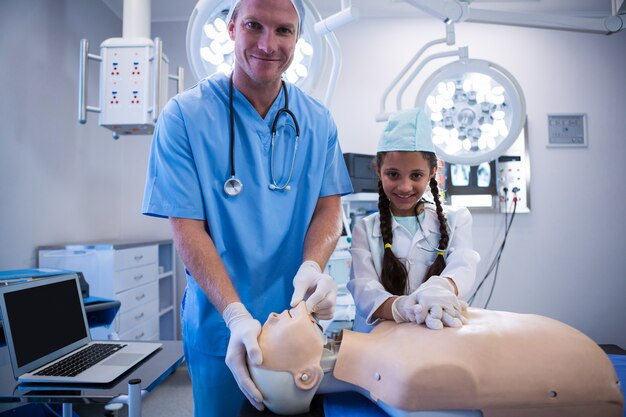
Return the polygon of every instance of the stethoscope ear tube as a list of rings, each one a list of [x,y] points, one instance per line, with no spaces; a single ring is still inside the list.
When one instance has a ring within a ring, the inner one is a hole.
[[[288,108],[288,92],[284,81],[280,81],[284,94],[285,100],[284,107],[278,110],[272,124],[271,155],[270,163],[271,183],[267,186],[271,190],[283,190],[287,191],[291,189],[290,183],[294,169],[299,139],[299,126],[296,117]],[[277,185],[274,174],[274,146],[278,120],[283,113],[290,116],[294,123],[296,135],[291,166],[289,175],[284,185]],[[233,77],[231,72],[229,83],[229,112],[230,156],[231,177],[224,182],[224,192],[229,196],[235,196],[239,194],[243,187],[243,183],[236,177],[235,172],[234,146],[235,142],[234,110],[233,99]]]
[[[243,185],[241,181],[235,176],[234,144],[234,118],[233,95],[233,84],[232,73],[229,80],[229,124],[230,146],[230,157],[231,177],[225,181],[223,188],[225,192],[228,196],[236,196],[242,191]]]
[[[434,246],[427,238],[419,218],[417,211],[418,206],[416,206],[416,210],[415,214],[418,226],[426,242],[430,249],[424,247],[420,245],[418,245],[420,248],[428,252],[444,252],[445,254],[446,249],[441,249],[437,247]],[[424,201],[426,200],[421,200]]]
[[[284,113],[289,115],[292,119],[293,120],[296,133],[296,137],[299,137],[300,134],[299,127],[298,123],[294,114],[287,108],[281,108],[277,113],[274,119],[272,126],[272,135],[275,135],[277,130],[277,123],[280,116],[280,115]]]

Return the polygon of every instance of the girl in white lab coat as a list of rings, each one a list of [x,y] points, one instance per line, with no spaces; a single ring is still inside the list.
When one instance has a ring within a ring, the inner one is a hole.
[[[348,288],[354,297],[357,313],[354,329],[358,331],[369,331],[379,320],[424,323],[431,329],[440,329],[445,326],[459,327],[466,321],[463,312],[467,305],[461,300],[470,290],[474,282],[479,255],[472,248],[471,215],[467,209],[441,205],[436,178],[437,160],[432,142],[430,121],[420,109],[411,109],[398,112],[390,116],[388,124],[379,142],[376,160],[379,179],[379,211],[359,221],[352,232],[352,269]],[[431,193],[432,203],[423,197],[428,188]]]

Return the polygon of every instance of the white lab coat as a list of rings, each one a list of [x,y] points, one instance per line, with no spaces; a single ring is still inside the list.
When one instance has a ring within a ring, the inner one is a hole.
[[[385,290],[380,281],[384,249],[383,239],[381,234],[379,213],[375,213],[359,220],[352,233],[352,261],[351,278],[347,285],[355,300],[356,309],[355,330],[369,332],[376,323],[371,316],[392,294]],[[472,246],[472,217],[466,207],[443,206],[447,220],[450,238],[448,248],[445,253],[446,266],[440,275],[451,278],[457,286],[460,298],[464,298],[470,291],[476,277],[476,268],[480,258]],[[425,214],[422,224],[423,232],[418,229],[414,236],[394,220],[392,224],[393,237],[392,252],[400,259],[405,261],[409,275],[409,293],[413,292],[420,285],[427,270],[434,261],[437,254],[431,249],[438,247],[440,237],[439,226],[435,205],[426,203]]]

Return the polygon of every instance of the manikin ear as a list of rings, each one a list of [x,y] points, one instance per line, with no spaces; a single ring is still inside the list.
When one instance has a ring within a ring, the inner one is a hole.
[[[294,375],[294,381],[297,387],[303,390],[309,390],[316,387],[321,380],[323,373],[322,368],[318,365],[313,365],[306,368]]]

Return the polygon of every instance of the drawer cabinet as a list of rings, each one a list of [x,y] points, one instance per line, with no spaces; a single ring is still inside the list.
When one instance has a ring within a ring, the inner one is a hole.
[[[116,270],[125,270],[130,268],[134,268],[145,265],[154,265],[157,261],[157,252],[154,245],[150,245],[146,246],[125,249],[121,249],[115,252],[114,257],[114,265]]]
[[[156,316],[143,322],[139,325],[125,332],[120,333],[120,340],[153,340],[150,335],[158,334],[159,330],[159,320]]]
[[[112,281],[113,287],[112,293],[119,294],[132,288],[152,282],[156,282],[157,278],[157,271],[155,263],[150,265],[140,266],[125,270],[114,272],[114,276]]]
[[[154,280],[153,282],[130,289],[119,293],[117,298],[121,303],[119,314],[121,314],[142,304],[154,300],[158,300],[158,283]]]
[[[118,317],[119,323],[119,328],[118,333],[125,333],[142,324],[150,319],[158,317],[158,302],[156,299],[135,307],[127,311],[119,313]]]
[[[89,284],[89,295],[120,300],[121,305],[113,324],[101,332],[96,332],[94,337],[103,338],[119,338],[125,340],[172,340],[176,338],[177,331],[176,308],[175,255],[172,241],[160,241],[156,242],[83,244],[64,245],[53,247],[43,247],[39,249],[39,266],[81,271]]]

